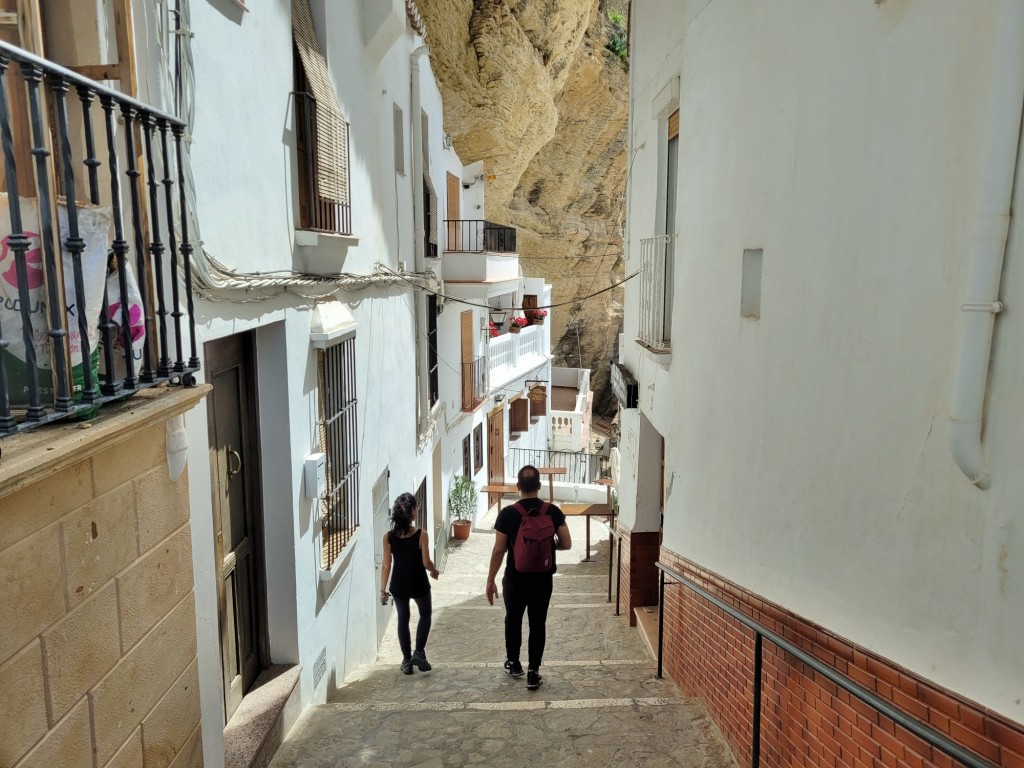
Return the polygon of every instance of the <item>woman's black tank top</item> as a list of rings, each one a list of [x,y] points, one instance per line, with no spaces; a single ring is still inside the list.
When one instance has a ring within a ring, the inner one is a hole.
[[[430,587],[420,548],[421,529],[414,534],[406,538],[401,538],[393,531],[388,534],[393,560],[393,565],[390,583],[390,593],[396,597],[409,598],[420,597],[429,591]]]

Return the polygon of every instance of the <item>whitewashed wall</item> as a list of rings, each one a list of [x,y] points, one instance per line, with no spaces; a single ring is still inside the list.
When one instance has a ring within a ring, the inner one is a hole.
[[[631,56],[631,152],[636,152],[629,193],[628,273],[638,268],[639,239],[654,235],[659,147],[656,113],[673,78],[679,78],[680,142],[673,353],[669,362],[638,347],[638,280],[627,284],[624,360],[639,378],[641,409],[667,441],[665,546],[914,671],[1019,721],[1024,720],[1024,659],[1018,649],[1024,626],[1024,538],[1019,517],[1024,493],[1021,374],[1024,325],[1008,310],[997,322],[984,438],[992,469],[992,490],[978,491],[951,460],[947,432],[965,263],[979,181],[979,160],[996,4],[933,0],[846,3],[785,0],[765,5],[726,0],[712,3],[654,0],[633,5]],[[743,249],[764,248],[761,320],[742,319],[738,310]],[[1011,309],[1024,299],[1024,234],[1018,217],[1012,222],[1002,298]],[[623,522],[630,520],[633,501],[623,495]]]
[[[398,102],[406,117],[405,143],[411,144],[410,55],[418,43],[406,32],[378,62],[365,56],[360,31],[361,4],[355,0],[313,6],[319,30],[328,29],[326,53],[346,116],[350,121],[353,243],[324,238],[311,252],[294,246],[296,182],[290,3],[278,0],[236,13],[231,3],[192,2],[197,91],[197,118],[192,152],[203,237],[208,250],[239,271],[297,269],[312,257],[346,272],[370,273],[378,261],[395,268],[401,260],[414,267],[411,173],[401,177],[394,172],[392,104]],[[432,442],[417,450],[416,412],[415,329],[412,292],[404,287],[338,293],[358,322],[356,367],[360,450],[360,530],[344,567],[332,582],[319,582],[319,530],[312,505],[302,496],[302,460],[315,444],[315,359],[309,343],[311,303],[292,295],[257,304],[197,301],[197,330],[202,341],[257,328],[270,645],[272,661],[302,663],[301,698],[304,705],[323,701],[358,665],[371,661],[376,654],[375,607],[378,573],[375,567],[371,494],[374,481],[389,468],[391,499],[431,476]],[[189,419],[191,479],[205,765],[223,765],[222,698],[210,497],[205,410],[197,409]],[[426,59],[422,60],[423,108],[429,115],[431,152],[441,155],[441,102]],[[328,672],[323,683],[313,686],[314,661],[326,647]],[[221,136],[237,136],[244,125],[244,141],[222,141]],[[443,183],[443,173],[435,172],[435,187]]]

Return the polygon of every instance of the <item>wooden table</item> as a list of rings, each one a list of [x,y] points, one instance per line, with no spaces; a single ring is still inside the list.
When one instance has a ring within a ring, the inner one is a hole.
[[[601,504],[573,503],[566,503],[559,506],[566,517],[577,516],[586,516],[586,555],[583,562],[590,562],[590,519],[594,516],[601,516],[608,517],[610,522],[614,512],[611,504],[607,503]]]

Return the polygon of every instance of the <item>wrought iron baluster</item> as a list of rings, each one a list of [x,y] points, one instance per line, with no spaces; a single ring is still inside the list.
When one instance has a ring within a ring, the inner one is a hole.
[[[184,372],[183,343],[181,321],[183,314],[180,309],[178,262],[178,252],[174,222],[173,192],[174,180],[171,176],[170,155],[168,148],[168,122],[162,119],[158,121],[160,133],[161,149],[163,164],[163,176],[162,183],[164,187],[165,206],[168,224],[168,244],[170,259],[170,276],[172,299],[172,309],[170,313],[174,323],[176,354],[173,365],[173,372]],[[184,210],[180,214],[184,217]]]
[[[127,168],[125,173],[129,180],[133,231],[136,261],[136,278],[139,290],[144,331],[142,356],[139,381],[147,384],[156,381],[156,375],[153,368],[151,347],[152,333],[155,323],[151,312],[148,275],[149,271],[146,259],[142,221],[142,205],[138,178],[142,175],[138,169],[135,145],[135,118],[139,112],[129,104],[121,103],[121,109],[125,130],[125,149]],[[129,339],[133,342],[130,330],[126,328]],[[123,303],[128,298],[123,297]]]
[[[112,248],[117,268],[120,294],[121,338],[124,346],[125,376],[121,385],[118,389],[135,390],[137,386],[131,340],[130,315],[126,271],[128,244],[124,239],[124,230],[117,150],[115,138],[115,101],[111,96],[104,94],[100,98],[105,117],[105,124],[109,157],[110,179],[114,233]],[[113,379],[113,370],[108,375],[108,379]]]
[[[99,388],[103,395],[110,396],[116,395],[120,388],[120,383],[116,381],[114,374],[115,367],[114,354],[114,337],[113,333],[117,326],[109,315],[107,281],[104,280],[102,303],[98,325],[104,364],[104,373],[101,377],[102,383]],[[98,168],[103,164],[96,156],[95,140],[92,119],[91,106],[95,95],[89,88],[79,87],[78,92],[82,107],[83,124],[86,156],[83,162],[87,169],[90,201],[94,205],[100,205],[100,190],[98,176]]]
[[[19,286],[19,298],[23,323],[22,334],[26,349],[26,359],[30,400],[30,419],[37,419],[44,414],[38,400],[38,382],[35,375],[35,359],[32,337],[31,321],[28,315],[27,288],[27,277],[24,265],[25,252],[29,242],[22,229],[13,142],[7,93],[7,80],[6,75],[10,60],[0,55],[0,140],[3,146],[11,226],[11,232],[6,245],[13,251]],[[16,422],[11,413],[7,374],[5,360],[5,350],[10,347],[0,328],[0,432],[13,432],[16,427]]]
[[[69,89],[67,82],[60,78],[52,78],[51,85],[55,99],[57,130],[61,153],[68,222],[68,236],[64,243],[72,258],[75,295],[75,305],[81,353],[83,380],[81,402],[88,404],[98,402],[100,395],[93,374],[91,361],[92,351],[89,334],[89,313],[96,309],[87,305],[82,266],[82,255],[86,245],[80,234],[72,151],[69,136],[69,122],[67,112],[67,96]]]
[[[66,340],[68,334],[65,328],[65,301],[60,288],[62,284],[62,259],[54,244],[55,201],[51,201],[47,160],[51,153],[46,146],[41,102],[39,92],[43,77],[43,70],[33,64],[23,63],[21,69],[27,88],[32,144],[31,153],[35,160],[38,201],[38,211],[41,224],[40,238],[42,246],[46,278],[45,283],[49,321],[47,335],[51,338],[50,363],[57,384],[53,403],[55,411],[68,412],[74,409],[74,403],[70,393],[70,377]]]
[[[145,152],[147,163],[147,182],[149,189],[149,195],[152,239],[149,250],[153,261],[152,265],[155,278],[158,307],[156,312],[159,328],[159,355],[157,365],[157,376],[164,378],[170,374],[170,361],[167,355],[168,345],[163,267],[163,259],[164,247],[161,239],[158,197],[158,186],[153,155],[152,135],[155,121],[150,115],[144,113],[139,116],[143,128]]]
[[[191,255],[193,251],[193,247],[189,240],[186,191],[184,182],[185,178],[182,149],[182,140],[185,126],[175,124],[172,128],[177,158],[177,174],[179,189],[182,240],[180,246],[180,250],[183,260],[185,275],[186,294],[190,337],[190,356],[188,367],[192,370],[199,370],[200,366],[197,349],[191,267]]]

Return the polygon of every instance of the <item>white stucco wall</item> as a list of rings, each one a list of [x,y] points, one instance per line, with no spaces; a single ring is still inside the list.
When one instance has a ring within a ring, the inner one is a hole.
[[[409,166],[412,156],[410,54],[419,42],[406,32],[378,62],[363,55],[359,1],[332,3],[325,17],[323,2],[312,1],[318,29],[330,29],[325,50],[346,116],[351,121],[350,144],[353,234],[357,243],[322,237],[320,246],[295,247],[295,184],[292,49],[289,1],[278,0],[236,13],[229,3],[192,2],[197,109],[192,154],[202,235],[206,248],[224,263],[244,272],[296,269],[314,259],[346,272],[371,273],[376,263],[414,268],[413,188]],[[301,698],[303,705],[324,701],[336,685],[376,655],[376,598],[379,576],[374,560],[372,490],[375,479],[390,468],[390,500],[428,477],[428,499],[433,499],[432,440],[418,441],[416,422],[415,326],[411,288],[399,287],[337,293],[357,320],[356,359],[360,455],[360,530],[337,576],[330,582],[319,581],[319,527],[312,504],[302,496],[302,461],[315,444],[316,368],[309,337],[312,303],[291,293],[261,303],[195,302],[200,342],[256,329],[270,661],[302,663]],[[216,590],[218,569],[214,561],[206,411],[199,408],[189,416],[190,474],[205,761],[212,768],[223,764],[223,700]],[[441,100],[426,59],[421,61],[422,110],[428,115],[432,179],[437,190],[444,190]],[[397,102],[406,117],[406,176],[394,173],[392,109]],[[313,686],[314,663],[326,647],[328,670],[323,683]],[[244,130],[244,141],[222,140]],[[239,81],[260,86],[238,88]]]
[[[1024,663],[1018,644],[1024,628],[1024,542],[1020,514],[1024,477],[1017,466],[1024,444],[1018,427],[1024,408],[1020,387],[1024,327],[1009,310],[997,320],[984,438],[993,476],[991,491],[979,491],[964,478],[950,457],[946,430],[956,355],[965,259],[972,229],[996,3],[916,0],[894,3],[826,3],[792,0],[763,5],[724,0],[712,3],[656,0],[633,5],[631,56],[631,151],[636,153],[630,182],[627,273],[639,268],[639,239],[657,234],[658,97],[673,78],[679,77],[680,139],[675,295],[670,363],[637,346],[639,280],[627,283],[624,360],[640,381],[640,408],[667,441],[664,546],[922,675],[1021,722]],[[764,248],[761,318],[742,319],[738,310],[743,249]],[[1012,224],[1001,299],[1011,308],[1024,292],[1024,232],[1017,217]],[[623,480],[623,523],[629,522],[637,490]],[[636,417],[623,418],[623,454],[632,445],[626,436]],[[623,476],[637,463],[624,455]]]

